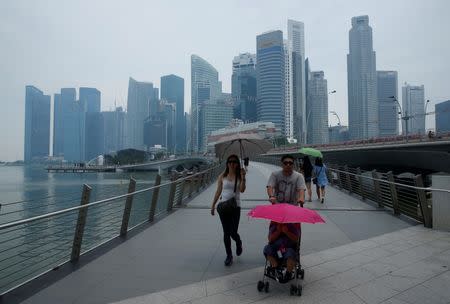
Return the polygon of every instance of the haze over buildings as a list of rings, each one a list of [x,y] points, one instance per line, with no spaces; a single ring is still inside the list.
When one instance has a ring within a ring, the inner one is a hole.
[[[450,64],[447,57],[450,52],[450,41],[441,38],[449,36],[450,22],[446,15],[450,5],[446,0],[436,0],[431,3],[420,1],[347,1],[343,3],[325,2],[323,6],[295,1],[288,1],[279,6],[264,1],[240,3],[228,2],[216,3],[214,9],[205,8],[204,3],[162,2],[128,4],[114,1],[108,2],[108,13],[104,9],[104,4],[80,0],[76,2],[49,1],[45,7],[39,2],[4,1],[0,6],[0,41],[4,55],[0,59],[3,73],[0,74],[0,98],[5,114],[0,121],[1,127],[10,131],[1,133],[0,141],[9,143],[0,153],[0,159],[9,160],[22,159],[25,129],[25,85],[33,85],[51,96],[62,88],[96,87],[102,94],[102,111],[114,111],[116,105],[126,108],[129,77],[153,83],[158,88],[161,75],[176,74],[189,81],[190,77],[190,54],[198,54],[207,59],[217,70],[223,83],[223,91],[231,92],[231,59],[239,53],[256,53],[255,36],[269,30],[283,30],[285,40],[289,33],[286,29],[286,20],[301,20],[304,25],[305,51],[312,63],[313,70],[324,70],[330,90],[337,90],[336,94],[329,96],[329,109],[338,112],[344,125],[348,122],[347,72],[346,56],[349,52],[348,33],[351,17],[368,15],[373,32],[373,48],[377,53],[377,70],[398,70],[398,83],[422,84],[426,87],[425,100],[430,99],[427,112],[433,112],[435,103],[450,99],[448,88]],[[94,22],[80,23],[78,17],[84,15],[86,4],[95,18]],[[191,85],[186,83],[185,110],[190,111]],[[434,115],[426,115],[426,129],[434,127]],[[158,30],[168,14],[174,22],[165,23],[164,31]],[[121,15],[120,22],[112,22],[111,15]],[[336,118],[330,117],[330,125],[336,124]],[[56,118],[51,116],[51,130]],[[213,23],[215,27],[203,27]],[[186,22],[186,13],[191,17]],[[152,39],[142,39],[149,35]],[[32,55],[29,45],[33,45]]]

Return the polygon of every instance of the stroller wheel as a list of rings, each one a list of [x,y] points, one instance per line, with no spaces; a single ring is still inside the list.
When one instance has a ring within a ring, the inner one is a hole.
[[[296,286],[292,284],[290,287],[290,295],[292,296],[296,294],[297,292],[297,288]]]
[[[302,285],[297,285],[297,296],[301,296],[302,294]]]
[[[305,274],[305,273],[304,269],[300,269],[300,276],[303,281]]]
[[[267,294],[269,291],[269,282],[265,282],[264,290]]]
[[[264,288],[264,282],[262,281],[258,281],[257,286],[257,290],[260,292],[262,292]]]

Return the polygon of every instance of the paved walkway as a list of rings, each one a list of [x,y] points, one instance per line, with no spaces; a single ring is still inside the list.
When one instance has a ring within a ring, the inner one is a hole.
[[[248,219],[245,215],[248,210],[243,210],[239,229],[244,242],[244,254],[236,259],[232,267],[223,267],[224,252],[220,222],[217,216],[213,217],[208,212],[215,189],[213,184],[183,208],[166,217],[145,230],[33,295],[22,303],[110,303],[114,302],[131,303],[177,303],[194,299],[196,303],[220,303],[221,299],[228,302],[250,302],[264,299],[274,303],[287,298],[285,289],[268,294],[256,294],[256,283],[260,276],[263,263],[262,248],[267,241],[268,222],[262,220]],[[335,291],[345,291],[358,285],[350,286],[343,284],[348,280],[354,283],[369,283],[392,270],[396,270],[407,261],[436,255],[433,259],[448,263],[450,244],[450,234],[440,233],[415,226],[335,189],[327,187],[327,197],[324,205],[317,202],[308,203],[306,207],[318,209],[327,224],[313,225],[303,225],[302,255],[307,271],[303,297],[294,299],[308,299],[308,293],[328,294],[331,278],[321,291],[316,281],[341,273],[346,280],[337,280],[344,285]],[[249,167],[247,191],[241,196],[243,209],[249,209],[254,205],[266,203],[265,185],[269,175],[277,167],[253,162]],[[386,256],[391,256],[391,267],[376,264],[371,267],[374,273],[362,281],[345,272],[372,262],[382,263]],[[433,272],[434,266],[428,270],[428,264],[419,265],[417,275]],[[379,286],[368,285],[367,293]],[[418,247],[418,253],[410,252],[410,247]],[[380,241],[372,240],[366,240],[377,236]],[[435,241],[434,246],[423,244]],[[362,290],[360,299],[364,299]],[[386,233],[393,235],[381,236]]]

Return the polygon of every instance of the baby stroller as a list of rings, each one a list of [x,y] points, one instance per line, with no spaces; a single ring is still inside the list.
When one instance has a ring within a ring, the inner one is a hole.
[[[267,219],[277,223],[325,223],[325,222],[316,211],[284,203],[277,203],[279,204],[265,205],[261,205],[257,206],[248,212],[248,216],[255,218]],[[281,282],[279,279],[281,274],[286,274],[287,270],[286,260],[278,261],[278,269],[273,270],[266,258],[264,270],[263,280],[258,281],[257,286],[258,291],[269,292],[269,283],[266,278],[270,278],[280,282],[281,283],[286,283],[295,279],[295,284],[291,284],[290,289],[290,294],[301,296],[302,292],[302,286],[299,284],[298,279],[304,279],[305,273],[301,266],[300,259],[301,227],[298,235],[298,239],[296,243],[295,256],[295,265],[292,277],[287,277]],[[270,256],[273,256],[273,250]],[[292,250],[290,255],[292,258]]]
[[[293,274],[293,277],[289,278],[288,281],[283,281],[279,279],[286,275],[287,269],[286,259],[278,257],[278,267],[273,270],[267,258],[266,261],[262,280],[258,281],[257,286],[257,290],[260,292],[265,291],[267,294],[269,291],[269,281],[265,278],[269,278],[283,284],[293,280],[295,280],[295,283],[292,283],[290,287],[290,295],[302,296],[302,286],[299,282],[299,277],[302,281],[304,279],[305,271],[301,266],[300,259],[300,254],[301,232],[299,238],[297,242],[296,249],[296,262]]]

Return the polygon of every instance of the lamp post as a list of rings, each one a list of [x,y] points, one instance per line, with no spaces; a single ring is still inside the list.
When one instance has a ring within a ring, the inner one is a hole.
[[[336,116],[338,120],[338,126],[341,126],[341,123],[340,118],[336,112],[334,111],[330,111],[330,113]]]
[[[389,98],[393,99],[397,104],[399,108],[400,111],[397,113],[401,115],[401,119],[405,121],[405,130],[406,142],[408,142],[408,120],[411,118],[413,118],[413,116],[408,116],[408,115],[407,111],[403,112],[402,108],[399,102],[396,98],[395,96],[390,96]]]

